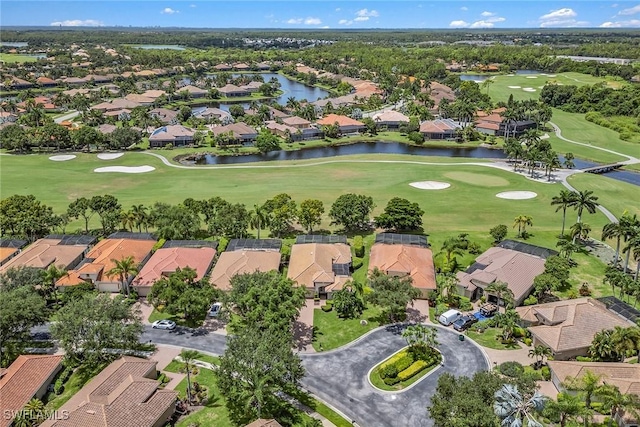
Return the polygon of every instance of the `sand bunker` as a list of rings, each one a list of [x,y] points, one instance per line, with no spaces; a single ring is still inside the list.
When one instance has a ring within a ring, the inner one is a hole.
[[[529,191],[509,191],[507,192],[503,192],[496,194],[496,197],[504,199],[516,200],[520,200],[531,199],[537,197],[537,193]]]
[[[509,74],[506,76],[512,77],[516,75],[513,74]]]
[[[539,77],[535,76],[528,76],[525,78],[530,79],[536,79]]]
[[[55,155],[49,157],[49,160],[56,161],[66,161],[74,159],[78,156],[74,155]]]
[[[536,92],[536,89],[528,87],[527,88],[523,88],[522,90],[528,92]]]
[[[448,188],[451,184],[450,183],[435,181],[423,181],[421,182],[413,182],[409,184],[411,186],[415,188],[426,190],[439,190]]]
[[[105,160],[111,160],[116,159],[124,155],[124,153],[101,153],[97,155],[98,159]]]
[[[520,86],[508,86],[508,88],[513,89],[519,89],[522,87]]]
[[[94,172],[101,173],[107,172],[128,173],[141,173],[150,172],[156,169],[151,166],[146,165],[142,166],[131,167],[127,166],[116,166],[102,167],[94,169]]]
[[[557,76],[554,74],[548,74],[547,76],[552,78]]]

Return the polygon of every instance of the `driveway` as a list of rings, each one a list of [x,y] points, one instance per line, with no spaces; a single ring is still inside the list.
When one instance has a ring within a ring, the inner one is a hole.
[[[438,328],[439,349],[444,357],[444,364],[413,387],[401,393],[387,393],[376,390],[369,384],[367,376],[370,369],[407,344],[401,336],[402,326],[392,326],[377,330],[351,345],[337,350],[321,353],[301,355],[307,374],[302,381],[304,387],[344,413],[360,426],[373,427],[401,426],[406,427],[430,427],[434,425],[428,415],[427,408],[430,396],[435,392],[438,378],[444,372],[460,375],[471,376],[476,372],[488,369],[488,364],[483,352],[469,340],[459,341],[457,333],[443,328]]]
[[[212,333],[202,328],[198,329],[192,329],[177,326],[174,330],[168,330],[154,329],[150,326],[146,326],[140,340],[142,342],[151,342],[155,343],[193,349],[208,352],[213,354],[222,355],[226,348],[226,336],[218,333]]]

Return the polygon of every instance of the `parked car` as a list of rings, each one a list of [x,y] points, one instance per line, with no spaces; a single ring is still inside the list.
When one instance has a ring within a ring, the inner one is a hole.
[[[461,312],[457,310],[452,309],[445,312],[439,316],[438,320],[441,324],[445,326],[449,326],[463,316]]]
[[[453,324],[453,326],[456,331],[463,331],[467,329],[473,324],[477,322],[478,320],[475,316],[471,315],[466,315],[456,320]]]
[[[171,330],[175,329],[176,325],[175,321],[164,319],[166,320],[158,320],[152,323],[152,328],[157,329],[162,329]]]
[[[215,302],[210,308],[209,313],[209,317],[217,317],[219,314],[222,308],[222,303],[220,302]]]

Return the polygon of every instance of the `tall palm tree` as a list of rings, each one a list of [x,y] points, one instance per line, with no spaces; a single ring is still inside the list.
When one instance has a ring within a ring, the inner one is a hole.
[[[640,327],[630,327],[624,328],[616,325],[611,336],[611,340],[616,352],[620,357],[623,362],[625,358],[632,355],[637,355],[640,350]]]
[[[131,233],[133,230],[133,228],[136,222],[136,216],[133,210],[126,211],[122,210],[120,214],[120,220],[123,227],[123,228],[129,230]]]
[[[524,237],[524,233],[526,232],[526,227],[528,226],[532,226],[532,217],[527,215],[519,215],[514,219],[514,223],[513,227],[518,227],[518,237]]]
[[[139,232],[141,232],[142,226],[146,224],[148,217],[147,208],[141,204],[131,206],[131,211],[135,217],[134,222]]]
[[[63,266],[58,267],[52,264],[45,271],[43,287],[46,291],[47,294],[52,296],[57,303],[57,292],[56,283],[59,279],[68,275],[68,273]]]
[[[623,269],[625,273],[628,271],[628,267],[630,259],[630,256],[634,246],[637,245],[637,240],[640,236],[640,220],[638,219],[636,213],[632,216],[626,215],[621,217],[620,221],[625,231],[624,232],[623,240],[628,243],[623,250],[623,253],[626,253],[625,261]]]
[[[33,398],[24,406],[24,411],[33,424],[30,425],[34,426],[38,425],[45,420],[45,405],[41,400],[37,398]]]
[[[613,265],[616,266],[619,260],[620,249],[621,241],[625,234],[625,224],[619,221],[606,224],[603,228],[602,233],[602,240],[616,238],[616,250]],[[621,216],[624,217],[625,215]]]
[[[460,241],[455,237],[450,237],[445,240],[438,255],[444,255],[445,257],[447,267],[446,269],[450,268],[452,262],[456,255],[463,255],[460,245]]]
[[[544,427],[533,417],[532,412],[541,412],[545,405],[546,397],[542,395],[537,391],[529,398],[523,397],[518,390],[517,386],[509,384],[505,384],[494,395],[495,401],[493,406],[495,414],[499,417],[503,426],[523,426],[525,419],[527,427]]]
[[[514,296],[513,291],[509,288],[507,283],[500,281],[495,281],[486,287],[485,291],[488,293],[491,293],[495,295],[497,299],[498,306],[500,306],[501,301],[504,299],[506,308],[510,304],[506,301],[513,302]]]
[[[628,242],[628,253],[632,253],[633,256],[636,263],[636,270],[634,276],[634,281],[638,283],[638,281],[640,270],[640,236],[636,236]]]
[[[190,405],[192,402],[192,395],[191,374],[195,366],[195,360],[200,357],[200,353],[196,350],[192,350],[182,349],[180,356],[182,360],[182,370],[186,373],[187,383],[187,398]]]
[[[591,407],[592,398],[601,383],[602,376],[595,373],[589,370],[585,370],[585,372],[582,376],[575,378],[568,376],[563,384],[563,385],[567,390],[579,392],[584,399],[585,405],[586,408],[590,409]]]
[[[616,349],[613,342],[613,330],[604,329],[596,333],[589,348],[589,356],[598,361],[615,361],[619,359]]]
[[[552,198],[551,205],[557,205],[556,212],[562,209],[563,215],[562,228],[561,235],[564,235],[566,219],[566,214],[567,208],[572,206],[575,201],[577,193],[572,191],[566,190],[561,190],[559,195]]]
[[[610,415],[609,422],[609,426],[612,426],[613,420],[615,416],[619,411],[623,411],[627,414],[633,417],[640,417],[640,398],[635,394],[630,393],[626,394],[621,393],[618,387],[610,384],[605,384],[597,389],[597,395],[604,409],[609,410]]]
[[[129,276],[134,275],[138,273],[138,269],[136,265],[135,261],[132,256],[128,256],[130,257],[123,258],[119,260],[111,259],[115,266],[105,273],[109,277],[118,276],[123,290],[125,290],[125,293],[128,297],[130,292],[129,287]]]
[[[545,413],[549,412],[559,419],[560,427],[565,427],[568,421],[576,420],[581,417],[583,420],[588,419],[591,411],[586,408],[582,402],[579,396],[578,396],[564,392],[558,394],[557,401],[549,400],[545,409]]]
[[[251,213],[249,225],[251,228],[257,230],[257,238],[260,239],[260,233],[261,229],[267,228],[270,224],[270,216],[268,211],[262,206],[255,204],[254,209]]]
[[[591,214],[595,213],[598,203],[597,204],[598,197],[593,195],[593,191],[589,190],[584,190],[576,193],[576,197],[571,206],[576,210],[578,214],[576,222],[581,222],[582,214],[585,208]]]
[[[591,227],[589,224],[578,222],[571,226],[570,230],[570,234],[572,238],[572,242],[575,243],[577,238],[583,241],[587,239],[591,231]]]

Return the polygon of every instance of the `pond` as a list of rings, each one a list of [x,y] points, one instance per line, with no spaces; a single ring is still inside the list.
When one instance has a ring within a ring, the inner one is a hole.
[[[129,45],[132,47],[138,49],[143,49],[148,50],[152,49],[169,50],[185,50],[185,47],[178,45],[160,45],[147,44],[143,45]]]
[[[28,43],[26,42],[0,42],[0,46],[15,47],[24,47],[28,46]]]
[[[478,158],[502,159],[507,157],[502,150],[479,147],[466,148],[446,147],[412,146],[407,144],[386,142],[379,142],[369,143],[357,143],[346,145],[306,148],[295,151],[277,151],[264,154],[259,154],[232,156],[205,155],[197,164],[233,164],[283,160],[300,160],[331,157],[360,154],[404,154],[422,156],[432,156]]]

